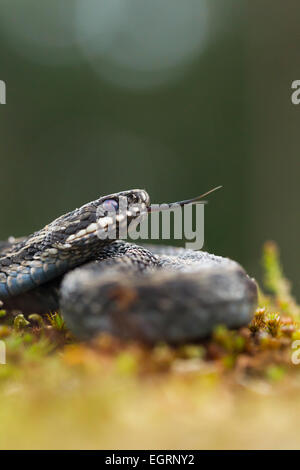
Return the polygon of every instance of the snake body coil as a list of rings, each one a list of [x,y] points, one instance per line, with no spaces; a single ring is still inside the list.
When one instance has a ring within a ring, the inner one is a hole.
[[[174,343],[198,340],[209,335],[217,324],[224,324],[231,328],[236,328],[249,323],[257,300],[256,284],[235,261],[205,253],[171,247],[153,246],[143,247],[120,240],[99,237],[99,228],[106,232],[115,231],[117,238],[122,228],[143,211],[149,210],[150,202],[148,194],[142,190],[131,190],[102,197],[60,217],[39,231],[23,239],[0,243],[0,299],[7,310],[17,309],[27,313],[44,313],[61,309],[67,324],[79,338],[87,339],[101,332],[107,332],[125,339],[137,339],[152,343],[159,341]],[[126,197],[127,203],[126,218],[120,216],[113,219],[107,213],[106,208],[121,196]]]

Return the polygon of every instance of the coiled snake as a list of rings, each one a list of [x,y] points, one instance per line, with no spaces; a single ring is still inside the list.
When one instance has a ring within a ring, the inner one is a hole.
[[[217,324],[224,324],[230,328],[237,328],[250,322],[257,297],[256,285],[237,262],[204,252],[161,246],[140,246],[118,239],[120,230],[143,212],[151,211],[149,195],[143,190],[136,189],[104,196],[60,217],[42,229],[23,239],[11,239],[6,242],[0,242],[0,300],[6,310],[20,310],[24,313],[44,313],[60,309],[69,328],[80,338],[87,339],[101,332],[107,332],[125,339],[136,339],[151,343],[162,341],[173,343],[196,341],[209,335]],[[126,217],[117,214],[114,218],[109,215],[112,207],[117,209],[119,197],[127,198]],[[110,234],[114,228],[116,235],[114,239],[99,237],[99,230]],[[180,203],[195,202],[197,199]]]

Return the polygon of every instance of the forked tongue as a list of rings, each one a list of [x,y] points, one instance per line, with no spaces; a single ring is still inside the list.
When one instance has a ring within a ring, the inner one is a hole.
[[[159,206],[151,206],[148,208],[148,212],[153,212],[157,211],[168,210],[172,208],[175,205],[183,206],[189,204],[193,204],[199,202],[201,199],[201,203],[205,203],[208,201],[203,201],[202,198],[221,188],[222,188],[222,186],[218,186],[201,195],[194,198],[176,202],[164,204],[163,207]]]

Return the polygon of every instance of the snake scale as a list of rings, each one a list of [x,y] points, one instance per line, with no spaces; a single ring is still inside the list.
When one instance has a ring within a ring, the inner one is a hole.
[[[196,341],[209,335],[217,324],[223,324],[230,328],[236,328],[245,325],[250,321],[257,299],[257,288],[254,280],[250,278],[239,264],[229,259],[203,252],[163,246],[139,246],[117,238],[122,228],[144,212],[151,211],[150,198],[146,191],[136,189],[104,196],[60,217],[28,237],[0,242],[0,299],[5,310],[19,310],[25,313],[46,313],[60,309],[68,326],[79,339],[88,339],[104,331],[124,339],[135,339],[150,343],[163,341],[175,344],[190,341]],[[127,200],[126,218],[118,214],[115,218],[109,216],[107,208],[117,207],[120,195]],[[99,229],[108,233],[115,229],[115,239],[99,237]]]

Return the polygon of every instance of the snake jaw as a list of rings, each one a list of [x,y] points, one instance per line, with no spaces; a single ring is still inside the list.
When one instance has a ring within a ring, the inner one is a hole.
[[[118,239],[120,234],[127,233],[127,229],[131,221],[146,214],[150,203],[150,198],[146,190],[134,189],[117,193],[100,198],[85,205],[57,219],[44,228],[50,246],[65,252],[70,250],[70,255],[75,250],[77,254],[82,249],[85,253],[88,245],[96,245],[103,244],[104,239],[111,241]],[[107,206],[115,209],[113,212],[107,210]]]
[[[143,190],[136,189],[117,193],[97,199],[56,219],[40,230],[21,240],[15,240],[0,254],[0,300],[21,294],[61,276],[69,270],[94,258],[101,248],[108,246],[117,239],[127,237],[127,229],[131,221],[138,218],[146,209],[150,202],[148,194]],[[122,212],[115,212],[113,217],[108,213],[107,208],[118,207],[116,200],[123,197],[126,201],[126,209]]]
[[[87,245],[98,245],[100,239],[102,244],[104,239],[112,241],[119,239],[121,234],[121,238],[124,238],[130,223],[134,219],[140,219],[148,213],[163,209],[155,206],[151,206],[149,194],[145,190],[139,189],[133,189],[108,195],[86,204],[80,208],[61,217],[45,227],[44,231],[49,232],[51,239],[55,242],[52,246],[57,247],[59,242],[59,248],[65,251],[75,248],[77,253],[79,251],[82,245],[84,253]],[[170,209],[175,205],[184,206],[182,205],[197,203],[205,196],[215,191],[221,187],[219,186],[195,198],[165,205],[164,209]]]

